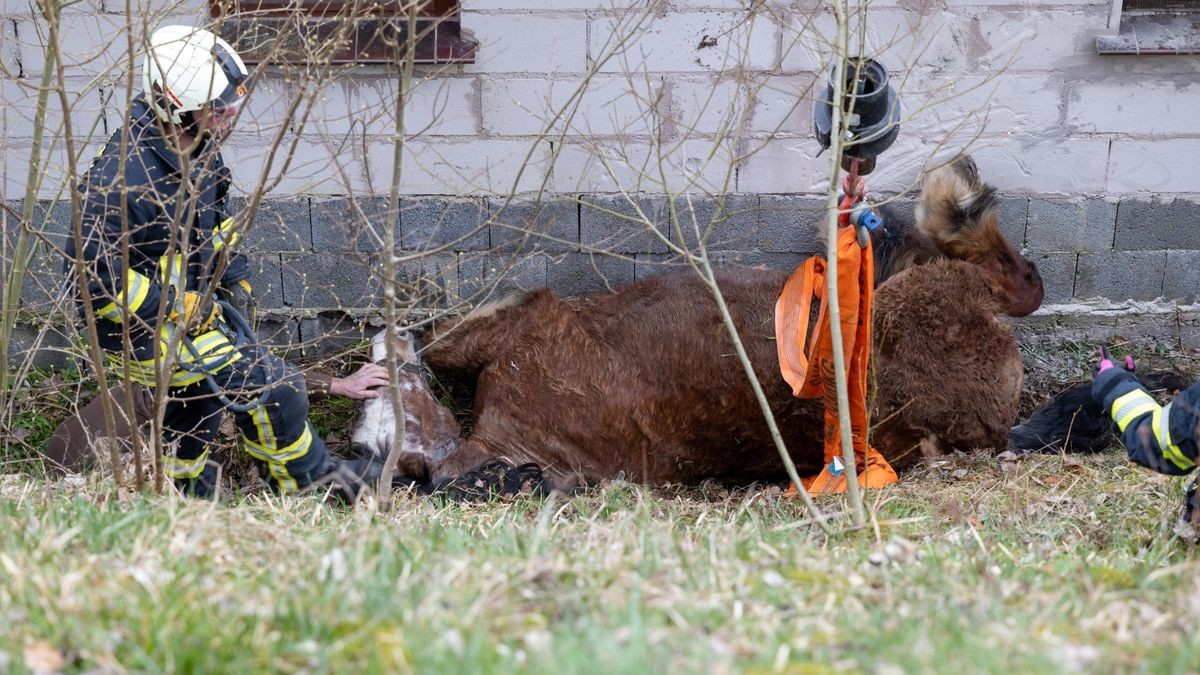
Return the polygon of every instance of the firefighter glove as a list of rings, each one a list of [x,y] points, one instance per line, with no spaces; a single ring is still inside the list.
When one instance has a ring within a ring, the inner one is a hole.
[[[169,319],[178,325],[188,327],[187,333],[193,335],[202,333],[210,329],[219,315],[219,307],[214,303],[210,302],[206,306],[202,306],[203,295],[195,291],[185,291],[183,298],[181,312],[177,310],[170,315]]]

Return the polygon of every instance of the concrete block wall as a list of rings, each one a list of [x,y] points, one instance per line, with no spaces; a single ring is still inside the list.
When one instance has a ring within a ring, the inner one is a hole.
[[[276,155],[254,230],[246,243],[266,305],[310,318],[331,307],[369,308],[377,288],[371,274],[382,227],[393,227],[406,275],[468,298],[521,250],[511,285],[545,284],[566,294],[605,288],[671,267],[664,243],[620,217],[631,209],[618,194],[633,191],[655,223],[663,223],[669,194],[688,193],[703,222],[721,201],[725,211],[712,243],[722,261],[787,266],[818,247],[810,223],[816,220],[828,166],[811,136],[811,108],[827,73],[832,20],[817,1],[749,3],[739,0],[682,0],[618,3],[602,0],[462,0],[462,25],[480,41],[475,64],[421,70],[405,106],[406,142],[398,168],[394,160],[397,81],[379,66],[344,70],[315,87],[294,69],[266,68],[226,150],[240,196],[257,191],[276,134],[290,144],[286,172]],[[1047,313],[1072,312],[1086,299],[1196,301],[1194,264],[1200,252],[1200,127],[1193,122],[1200,99],[1199,57],[1103,57],[1095,54],[1094,36],[1105,29],[1110,0],[878,0],[870,4],[866,45],[888,67],[905,106],[901,137],[869,178],[872,190],[891,194],[913,188],[923,168],[963,146],[974,152],[984,177],[1003,192],[1002,228],[1040,267],[1047,286]],[[69,118],[82,169],[102,139],[121,125],[128,63],[114,35],[124,22],[123,5],[91,0],[69,7],[62,22],[71,51],[64,63],[70,112],[51,104],[51,128]],[[24,2],[0,4],[1,196],[11,202],[24,196],[23,161],[32,145],[32,98],[43,63],[44,26]],[[204,2],[145,1],[138,12],[152,21],[206,22]],[[49,147],[40,198],[61,194],[67,166],[62,142]],[[380,222],[383,200],[395,170],[401,171],[402,210],[393,224]],[[291,102],[315,88],[310,115],[288,117]],[[541,236],[526,242],[511,225],[532,223]],[[511,192],[521,197],[496,217]]]

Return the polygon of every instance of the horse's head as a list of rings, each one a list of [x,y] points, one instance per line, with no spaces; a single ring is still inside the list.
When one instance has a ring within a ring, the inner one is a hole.
[[[980,181],[977,167],[970,155],[961,155],[953,161],[937,168],[925,175],[921,198],[917,208],[917,225],[945,256],[974,263],[983,269],[985,278],[1003,313],[1018,317],[1030,314],[1040,306],[1044,293],[1042,281],[1034,263],[1020,255],[1004,236],[998,225],[998,200],[994,188]]]
[[[424,479],[428,472],[428,466],[452,450],[459,440],[460,428],[452,413],[440,403],[430,388],[421,367],[415,338],[408,331],[395,331],[396,384],[404,417],[403,434],[400,450],[398,472],[409,477]],[[372,456],[382,461],[396,443],[396,408],[391,397],[392,387],[384,387],[379,397],[365,402],[361,417],[352,434],[352,443],[360,453]],[[383,330],[371,339],[371,355],[375,363],[388,364],[387,331]]]

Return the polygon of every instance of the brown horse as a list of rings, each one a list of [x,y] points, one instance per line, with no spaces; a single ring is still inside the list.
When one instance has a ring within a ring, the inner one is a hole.
[[[544,289],[433,327],[422,356],[433,372],[475,381],[474,417],[472,435],[458,442],[456,430],[447,428],[405,444],[424,454],[434,478],[450,478],[496,458],[541,466],[554,486],[566,487],[622,475],[639,481],[692,483],[709,478],[731,483],[785,480],[783,466],[708,287],[693,274],[652,277],[613,292],[565,300]],[[1026,315],[1041,305],[1042,285],[1034,265],[1017,253],[998,230],[995,191],[981,183],[973,161],[964,156],[926,176],[915,226],[888,214],[885,225],[873,235],[879,282],[874,322],[876,387],[873,442],[898,469],[912,463],[922,449],[1002,447],[1016,416],[1022,369],[1012,331],[995,319],[995,314]],[[773,311],[787,272],[758,269],[727,269],[716,278],[795,464],[802,475],[817,474],[823,460],[821,401],[795,399],[778,371]],[[434,400],[426,388],[405,395]]]

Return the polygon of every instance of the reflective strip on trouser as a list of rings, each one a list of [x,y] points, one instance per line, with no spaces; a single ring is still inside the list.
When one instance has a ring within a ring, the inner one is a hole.
[[[1142,389],[1136,389],[1117,398],[1113,403],[1110,413],[1111,418],[1116,422],[1121,433],[1136,419],[1147,413],[1152,413],[1160,408],[1153,398]]]
[[[1172,443],[1169,427],[1170,412],[1172,404],[1168,404],[1165,408],[1156,409],[1153,413],[1152,425],[1155,438],[1165,458],[1181,470],[1189,471],[1196,466],[1195,462],[1187,457],[1177,444]]]
[[[298,370],[262,348],[253,348],[253,352],[243,350],[247,358],[233,367],[224,379],[230,382],[230,389],[258,392],[257,404],[246,412],[235,414],[235,421],[242,432],[246,453],[266,463],[271,480],[281,492],[295,491],[311,484],[328,465],[328,451],[323,442],[307,422],[308,400],[303,377]],[[240,376],[244,376],[241,382],[235,382]]]
[[[295,477],[289,474],[287,466],[290,462],[302,458],[308,454],[312,447],[314,436],[311,427],[306,421],[300,437],[288,445],[281,447],[275,441],[274,431],[267,415],[264,414],[265,424],[261,424],[256,420],[256,427],[260,429],[259,441],[268,435],[273,444],[257,442],[244,435],[246,450],[250,455],[267,463],[269,472],[282,492],[296,491],[300,487]]]
[[[131,314],[136,312],[144,302],[148,294],[150,286],[150,279],[132,269],[127,269],[122,290],[117,294],[116,299],[97,310],[97,314],[103,318],[118,324],[123,322],[122,306]]]
[[[197,478],[205,469],[209,453],[206,447],[197,458],[187,458],[176,456],[164,456],[164,472],[167,477],[178,480],[191,479]]]
[[[219,372],[242,356],[224,333],[218,330],[211,330],[194,337],[181,336],[177,351],[176,364],[181,363],[196,365],[202,365],[211,375]],[[153,387],[157,385],[156,358],[140,360],[130,359],[128,363],[131,381]],[[204,378],[204,373],[190,371],[176,365],[170,377],[170,386],[174,388],[183,387],[198,382]],[[112,367],[123,373],[124,361],[120,353],[106,352],[106,357]],[[165,328],[160,331],[160,353],[165,354],[169,345],[169,334]],[[201,358],[197,359],[181,342],[185,339],[190,340]]]

